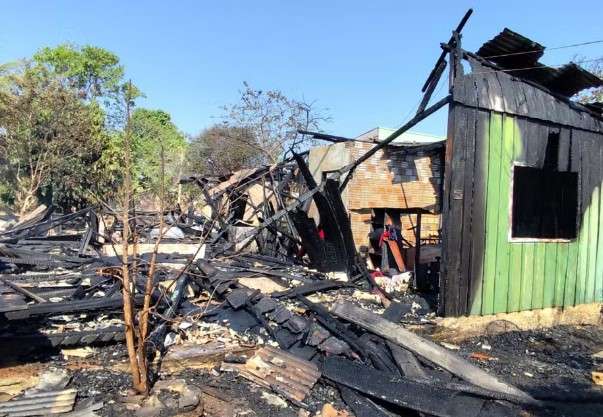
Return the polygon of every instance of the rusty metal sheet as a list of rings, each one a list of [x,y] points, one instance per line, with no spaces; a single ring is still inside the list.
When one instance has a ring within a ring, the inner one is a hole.
[[[75,389],[66,389],[66,390],[47,392],[34,393],[26,395],[18,399],[14,399],[0,404],[0,415],[9,417],[30,416],[44,416],[59,413],[70,412],[73,408],[77,392]]]
[[[302,402],[317,381],[321,374],[317,366],[310,362],[297,357],[277,348],[267,346],[258,350],[255,355],[244,364],[223,363],[221,369],[225,371],[236,371],[241,376],[264,387],[271,389],[292,401],[298,403]]]

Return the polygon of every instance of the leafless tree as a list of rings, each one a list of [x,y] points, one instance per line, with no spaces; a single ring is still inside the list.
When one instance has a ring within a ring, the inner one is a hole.
[[[240,92],[240,99],[238,103],[224,107],[223,122],[225,126],[247,129],[255,140],[250,146],[257,146],[261,153],[265,163],[275,163],[282,157],[287,150],[293,147],[305,147],[311,139],[299,135],[297,130],[319,130],[323,124],[331,120],[327,109],[318,108],[315,102],[293,99],[278,90],[258,90],[253,88],[245,82],[244,87]]]

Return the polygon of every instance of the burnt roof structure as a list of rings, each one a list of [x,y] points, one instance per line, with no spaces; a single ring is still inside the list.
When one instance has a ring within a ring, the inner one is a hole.
[[[557,68],[544,65],[538,61],[544,54],[546,48],[540,44],[505,27],[502,32],[482,45],[477,52],[476,55],[493,63],[509,74],[521,79],[534,82],[546,88],[552,92],[566,97],[570,97],[585,89],[603,87],[603,80],[576,64],[572,62]]]

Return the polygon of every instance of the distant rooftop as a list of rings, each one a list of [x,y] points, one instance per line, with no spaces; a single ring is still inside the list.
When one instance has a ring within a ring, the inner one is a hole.
[[[445,137],[422,133],[419,132],[407,131],[394,140],[393,143],[398,144],[429,144],[444,141]],[[366,132],[356,137],[357,140],[370,141],[382,141],[391,135],[396,129],[377,127]]]

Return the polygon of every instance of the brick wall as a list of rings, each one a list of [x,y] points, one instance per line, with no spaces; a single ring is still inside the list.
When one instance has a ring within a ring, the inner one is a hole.
[[[354,176],[348,186],[348,199],[347,203],[350,210],[369,208],[424,208],[430,211],[439,211],[440,163],[439,156],[421,151],[411,153],[399,147],[389,147],[378,152],[358,167]],[[358,158],[369,150],[374,145],[366,143],[356,142],[348,144],[354,160]]]
[[[415,151],[407,151],[400,147],[388,147],[378,152],[357,168],[353,178],[348,184],[346,204],[351,213],[352,230],[357,247],[369,244],[367,236],[371,229],[371,208],[423,208],[435,214],[423,214],[422,219],[422,237],[436,236],[439,228],[440,216],[440,201],[439,194],[442,168],[439,155],[433,152]],[[402,214],[400,220],[403,235],[410,243],[415,244],[415,236],[412,228],[416,223],[416,215]],[[355,142],[347,144],[353,159],[357,159],[375,145],[365,143]]]
[[[422,215],[422,237],[436,236],[440,220],[440,203],[439,194],[442,168],[439,155],[435,152],[410,150],[395,146],[391,146],[379,151],[357,168],[342,197],[349,212],[355,243],[357,248],[363,245],[369,246],[368,234],[371,230],[372,209],[379,208],[401,209],[414,208],[423,208],[433,213]],[[322,178],[322,172],[338,169],[350,162],[357,159],[372,148],[375,144],[358,142],[350,142],[311,149],[309,166],[318,183]],[[404,238],[415,244],[414,230],[410,230],[416,223],[416,215],[402,214],[400,220]],[[313,217],[317,214],[313,208],[309,211]]]

